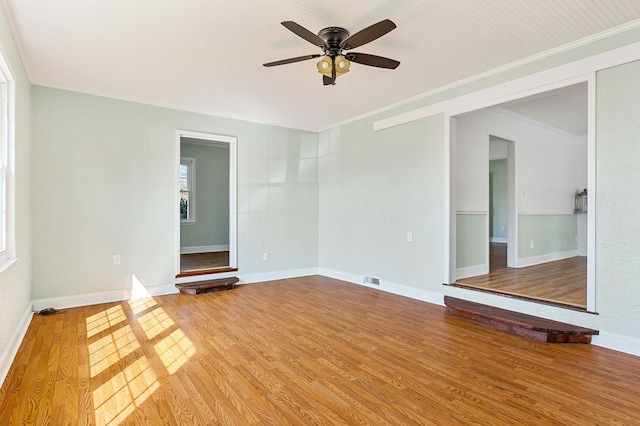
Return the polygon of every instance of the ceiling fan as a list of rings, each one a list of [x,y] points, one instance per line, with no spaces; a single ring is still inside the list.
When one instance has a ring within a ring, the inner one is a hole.
[[[372,41],[386,34],[397,27],[390,19],[385,19],[362,30],[352,35],[346,29],[339,27],[328,27],[319,31],[317,35],[298,24],[292,21],[281,22],[282,25],[297,35],[322,49],[323,54],[311,54],[262,64],[266,67],[270,67],[298,62],[321,57],[323,58],[317,63],[318,70],[323,76],[323,85],[334,85],[337,77],[349,71],[350,62],[381,68],[394,69],[398,67],[400,62],[395,60],[375,55],[346,51],[356,48]]]

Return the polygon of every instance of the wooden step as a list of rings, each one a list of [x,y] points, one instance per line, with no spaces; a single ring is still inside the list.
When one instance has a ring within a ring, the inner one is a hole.
[[[208,292],[227,290],[233,289],[239,280],[237,277],[228,277],[230,278],[225,278],[202,281],[174,285],[179,289],[181,293],[192,295]]]
[[[535,340],[551,343],[591,343],[591,335],[598,335],[600,331],[537,317],[455,298],[445,296],[444,300],[449,312],[455,316],[467,319],[502,330]]]

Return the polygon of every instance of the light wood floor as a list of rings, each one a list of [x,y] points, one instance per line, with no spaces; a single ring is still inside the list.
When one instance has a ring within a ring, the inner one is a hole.
[[[219,252],[193,253],[180,255],[180,267],[181,273],[185,273],[203,271],[209,271],[213,269],[229,268],[229,251],[221,251]]]
[[[640,414],[640,358],[585,344],[545,344],[448,316],[446,308],[319,276],[239,286],[235,290],[191,296],[181,294],[71,309],[56,316],[35,316],[0,392],[0,424],[112,424],[160,425],[265,424],[278,425],[343,424],[397,425],[424,424],[546,425],[551,424],[637,424]]]
[[[490,243],[490,274],[457,280],[459,284],[470,287],[538,300],[566,305],[577,308],[586,309],[587,263],[587,258],[580,256],[523,268],[507,268],[507,245],[500,243]]]

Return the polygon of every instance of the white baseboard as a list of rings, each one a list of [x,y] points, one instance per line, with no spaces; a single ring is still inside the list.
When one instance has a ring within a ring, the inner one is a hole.
[[[491,237],[490,240],[490,242],[499,243],[508,243],[508,238],[502,237]]]
[[[518,268],[531,266],[540,264],[574,257],[578,255],[577,249],[562,252],[550,253],[544,255],[534,256],[523,258],[518,259]]]
[[[205,253],[210,252],[214,252],[229,251],[229,244],[226,245],[218,245],[204,246],[200,246],[180,247],[180,253],[182,254]]]
[[[456,280],[472,277],[481,275],[485,275],[489,273],[489,265],[485,264],[483,265],[479,265],[468,267],[460,268],[456,269]]]
[[[318,268],[317,274],[327,277],[355,284],[410,298],[423,301],[437,305],[444,306],[444,294],[420,289],[386,281],[380,279],[380,285],[364,284],[364,275],[362,276],[324,268]]]
[[[0,356],[0,384],[4,383],[6,377],[27,331],[33,316],[33,311],[32,304],[28,304],[25,312],[20,322],[8,341],[4,351]]]
[[[245,284],[268,281],[307,276],[316,275],[318,274],[318,268],[306,268],[304,269],[288,270],[250,274],[243,274],[237,275],[239,279],[239,284]]]
[[[127,289],[96,293],[81,294],[70,296],[33,300],[31,312],[36,312],[49,307],[60,309],[92,305],[103,303],[119,302],[129,300],[140,297],[152,297],[180,293],[173,283],[168,285],[150,286],[142,288],[137,292],[131,289]],[[313,275],[317,275],[317,268],[290,270],[242,275],[232,272],[221,274],[212,274],[180,278],[175,280],[176,283],[194,282],[218,278],[224,278],[232,276],[238,276],[241,284],[282,279]]]
[[[628,336],[610,332],[600,331],[600,334],[592,337],[592,344],[625,353],[637,356],[640,356],[640,339],[638,338]]]
[[[76,295],[51,298],[39,299],[33,301],[33,312],[37,312],[43,309],[50,307],[58,309],[68,308],[98,304],[103,303],[117,302],[131,299],[132,289],[125,289],[123,290],[119,290],[104,292],[80,294]]]

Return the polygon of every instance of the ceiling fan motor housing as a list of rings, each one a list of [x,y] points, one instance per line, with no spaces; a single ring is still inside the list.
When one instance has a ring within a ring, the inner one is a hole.
[[[324,52],[329,55],[333,57],[340,55],[342,49],[340,47],[341,42],[348,38],[350,34],[347,30],[341,27],[328,27],[323,29],[318,32],[318,37],[327,42],[330,48],[323,47]]]

